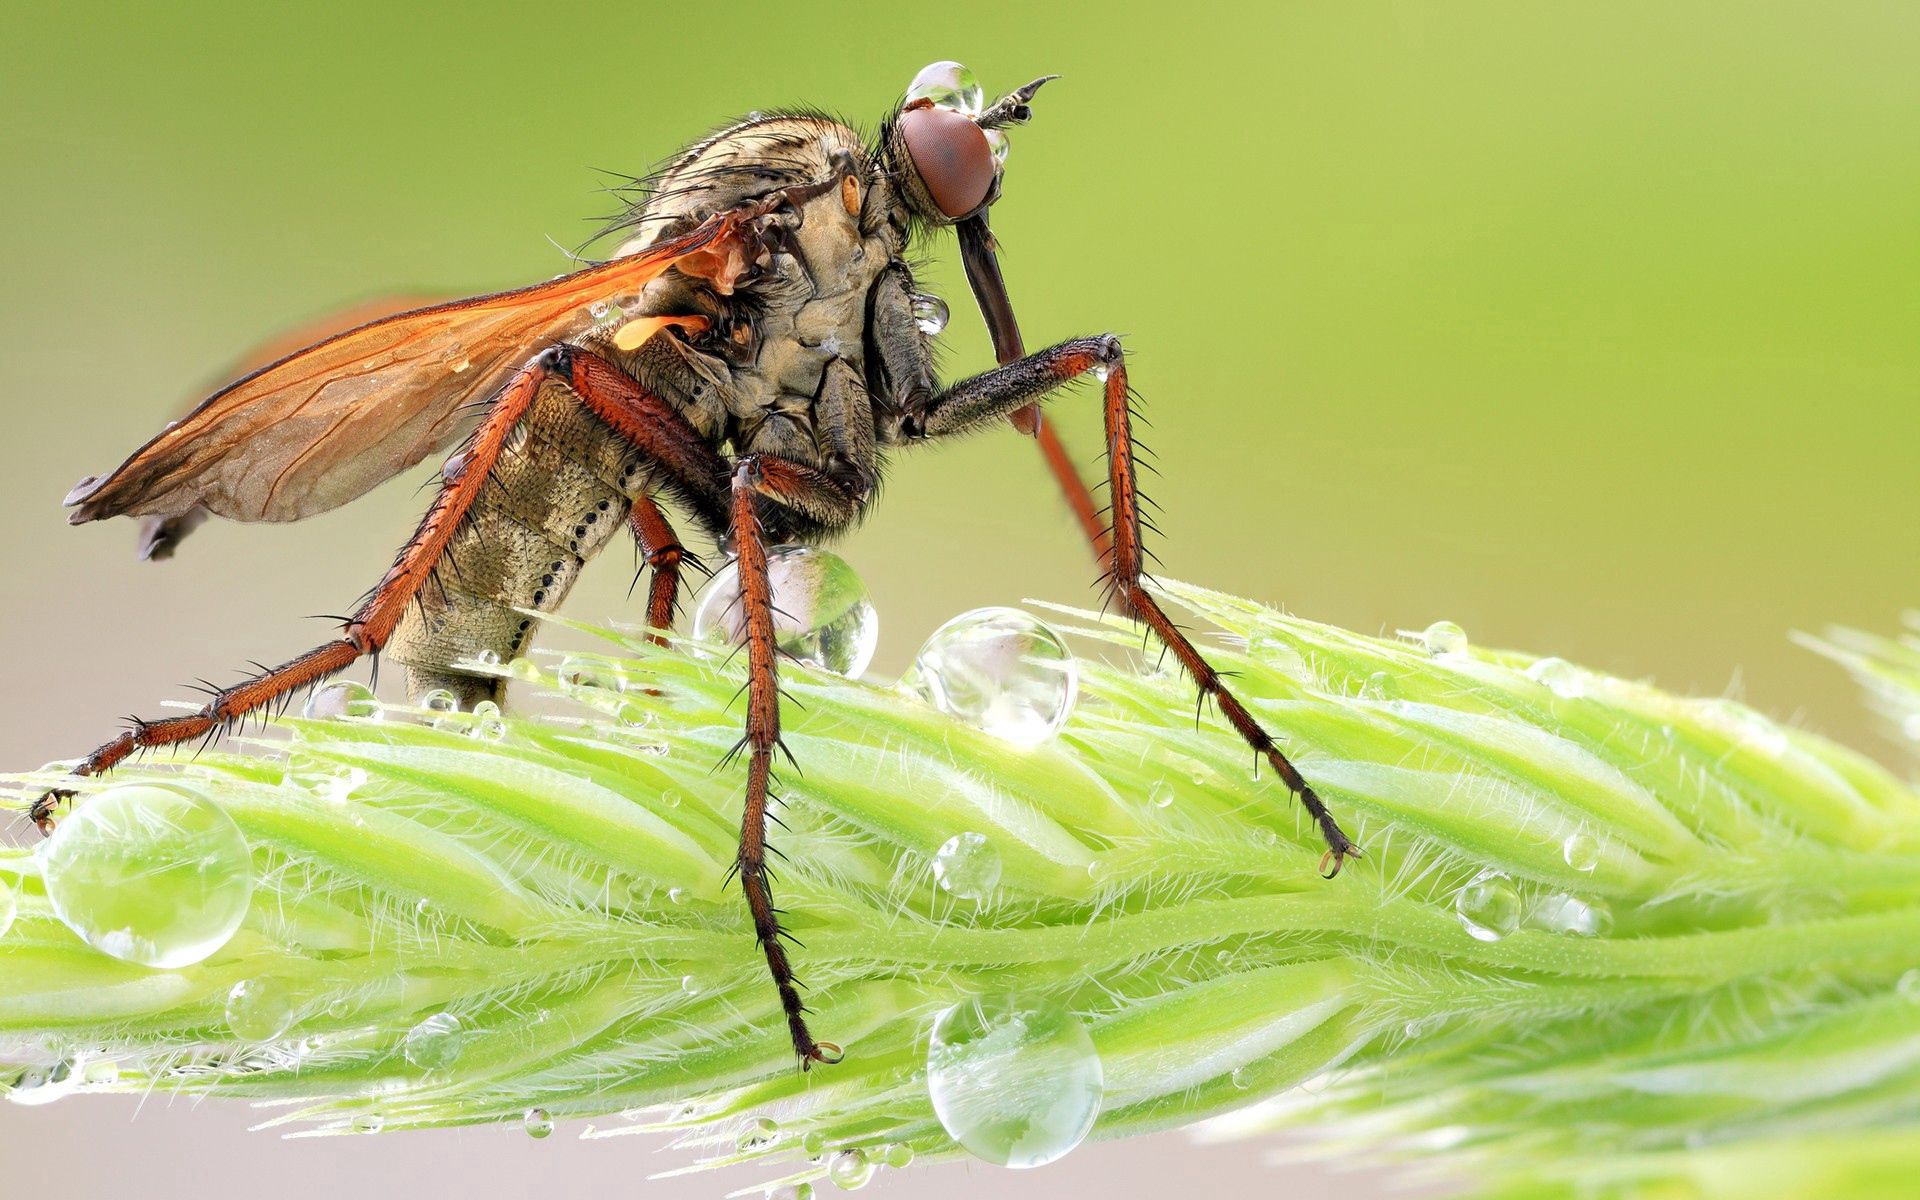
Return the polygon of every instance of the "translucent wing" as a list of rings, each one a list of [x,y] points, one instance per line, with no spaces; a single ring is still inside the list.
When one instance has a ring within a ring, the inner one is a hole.
[[[592,324],[589,305],[629,299],[677,262],[732,236],[737,220],[724,213],[691,232],[633,255],[527,288],[432,306],[372,320],[279,359],[216,393],[148,443],[109,476],[82,481],[65,500],[75,524],[123,514],[191,522],[200,509],[239,521],[293,521],[333,508],[357,497],[455,440],[475,407],[487,401],[514,369],[545,346],[577,335]]]

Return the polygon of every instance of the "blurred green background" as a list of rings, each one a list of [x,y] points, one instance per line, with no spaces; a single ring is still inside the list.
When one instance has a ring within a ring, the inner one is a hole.
[[[326,634],[303,614],[339,611],[379,576],[423,504],[411,481],[299,528],[208,526],[168,565],[133,563],[130,523],[66,529],[57,502],[77,477],[115,464],[253,341],[338,304],[398,288],[492,289],[548,277],[614,204],[596,167],[636,174],[719,120],[752,108],[813,103],[874,125],[921,64],[950,56],[977,68],[991,93],[1055,71],[1033,126],[1016,132],[996,230],[1029,343],[1112,329],[1127,335],[1159,460],[1166,571],[1369,632],[1456,619],[1476,640],[1554,653],[1684,690],[1740,693],[1771,712],[1869,743],[1848,684],[1785,638],[1836,621],[1883,629],[1920,597],[1920,9],[1905,3],[1117,4],[1095,6],[727,4],[13,6],[1,52],[1,387],[11,424],[0,451],[12,569],[0,573],[0,612],[13,632],[4,761],[23,766],[90,748],[125,714],[254,658],[281,660]],[[871,584],[884,619],[881,668],[899,668],[932,627],[960,609],[1032,596],[1080,602],[1093,572],[1030,447],[1005,430],[899,461],[876,517],[844,550]],[[955,303],[944,363],[953,374],[988,366],[991,355],[948,243],[929,279]],[[569,611],[588,618],[636,614],[621,554],[584,583]],[[1085,460],[1099,448],[1095,403],[1085,394],[1053,411]]]

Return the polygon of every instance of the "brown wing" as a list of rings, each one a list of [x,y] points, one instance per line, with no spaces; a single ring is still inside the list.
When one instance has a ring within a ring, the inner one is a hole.
[[[527,288],[418,309],[370,321],[282,358],[218,392],[151,441],[108,476],[83,481],[66,499],[74,524],[125,514],[191,521],[197,509],[241,521],[293,521],[333,508],[359,496],[453,441],[473,407],[488,400],[512,370],[545,346],[575,336],[592,324],[589,305],[631,298],[676,262],[733,233],[738,218],[723,213],[690,233],[633,255]]]

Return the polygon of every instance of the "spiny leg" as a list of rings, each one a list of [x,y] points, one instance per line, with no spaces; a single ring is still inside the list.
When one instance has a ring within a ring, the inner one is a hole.
[[[427,581],[502,450],[509,435],[536,395],[546,370],[537,363],[515,373],[496,398],[466,451],[469,468],[442,488],[416,532],[356,614],[346,622],[342,637],[236,686],[221,690],[197,713],[154,721],[136,720],[128,731],[95,749],[71,774],[81,778],[100,775],[140,750],[211,737],[224,728],[301,687],[316,684],[385,645],[414,596]],[[45,833],[51,832],[54,807],[74,794],[70,789],[55,789],[35,800],[28,817]]]
[[[1327,876],[1337,875],[1347,858],[1360,856],[1360,850],[1344,833],[1322,800],[1215,670],[1145,588],[1145,556],[1127,374],[1119,339],[1111,335],[1071,340],[954,385],[941,394],[905,432],[935,437],[963,431],[997,420],[1085,373],[1105,370],[1103,415],[1107,439],[1114,558],[1109,578],[1115,596],[1171,650],[1204,695],[1215,702],[1226,719],[1302,803],[1319,828],[1328,848],[1320,863]]]
[[[665,514],[650,495],[635,498],[630,516],[630,525],[646,565],[651,572],[647,608],[647,625],[650,631],[647,639],[663,647],[668,644],[664,631],[670,629],[676,613],[682,568],[689,565],[697,570],[702,569],[699,560],[685,550]]]
[[[732,523],[748,656],[748,720],[745,738],[735,747],[748,752],[748,778],[736,867],[763,953],[785,1014],[793,1045],[804,1069],[815,1062],[838,1062],[842,1050],[832,1043],[815,1042],[808,1027],[771,894],[766,864],[766,835],[774,750],[780,746],[780,721],[773,605],[766,556],[767,549],[756,501],[766,480],[760,460],[749,458],[739,462],[732,479],[733,502]]]

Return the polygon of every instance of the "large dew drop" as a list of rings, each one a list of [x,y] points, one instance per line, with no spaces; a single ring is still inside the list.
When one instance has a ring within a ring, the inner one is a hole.
[[[776,640],[781,650],[804,663],[850,677],[859,677],[871,662],[878,643],[878,617],[864,585],[850,565],[838,556],[809,546],[776,547],[768,552],[768,574],[771,587]],[[695,638],[739,644],[745,641],[745,619],[741,603],[738,564],[736,560],[720,570],[706,588],[694,618],[693,630]]]
[[[453,1065],[463,1048],[465,1033],[458,1018],[451,1013],[441,1012],[428,1017],[409,1029],[402,1042],[402,1054],[408,1062],[419,1069],[431,1071],[444,1069]]]
[[[1039,1167],[1065,1156],[1087,1136],[1099,1114],[1104,1092],[1104,1068],[1084,1023],[1060,1003],[1041,998],[999,995],[967,1000],[946,1010],[935,1020],[927,1060],[927,1084],[934,1111],[944,1129],[970,1153],[990,1163],[1017,1168]]]
[[[1420,636],[1421,643],[1428,653],[1436,657],[1454,657],[1464,655],[1468,648],[1468,637],[1463,628],[1456,623],[1444,620],[1435,622],[1425,629]]]
[[[191,792],[173,786],[128,785],[111,788],[81,802],[44,845],[44,884],[57,917],[83,939],[111,957],[155,968],[178,968],[203,961],[226,944],[246,916],[254,885],[250,850],[238,827],[223,811]]]
[[[964,613],[939,628],[921,649],[912,668],[902,681],[902,686],[945,713],[1011,743],[1030,748],[1051,739],[1067,721],[1077,697],[1077,663],[1058,634],[1048,626],[1020,609],[984,608]]]
[[[973,71],[958,62],[944,60],[930,64],[917,73],[906,93],[906,102],[924,99],[931,100],[935,105],[971,114],[979,114],[986,104],[984,91]]]
[[[229,1029],[239,1041],[256,1044],[270,1042],[282,1036],[292,1024],[294,1013],[293,1002],[280,982],[269,978],[244,980],[234,985],[227,997],[224,1013]]]
[[[953,836],[940,846],[933,857],[932,868],[935,879],[942,889],[959,899],[977,902],[989,895],[998,884],[1002,873],[1002,865],[999,854],[984,835],[976,832],[966,832]]]
[[[1513,933],[1519,926],[1524,910],[1519,893],[1510,879],[1499,871],[1487,870],[1477,875],[1455,895],[1455,910],[1465,929],[1475,939],[1488,942],[1497,941]]]

